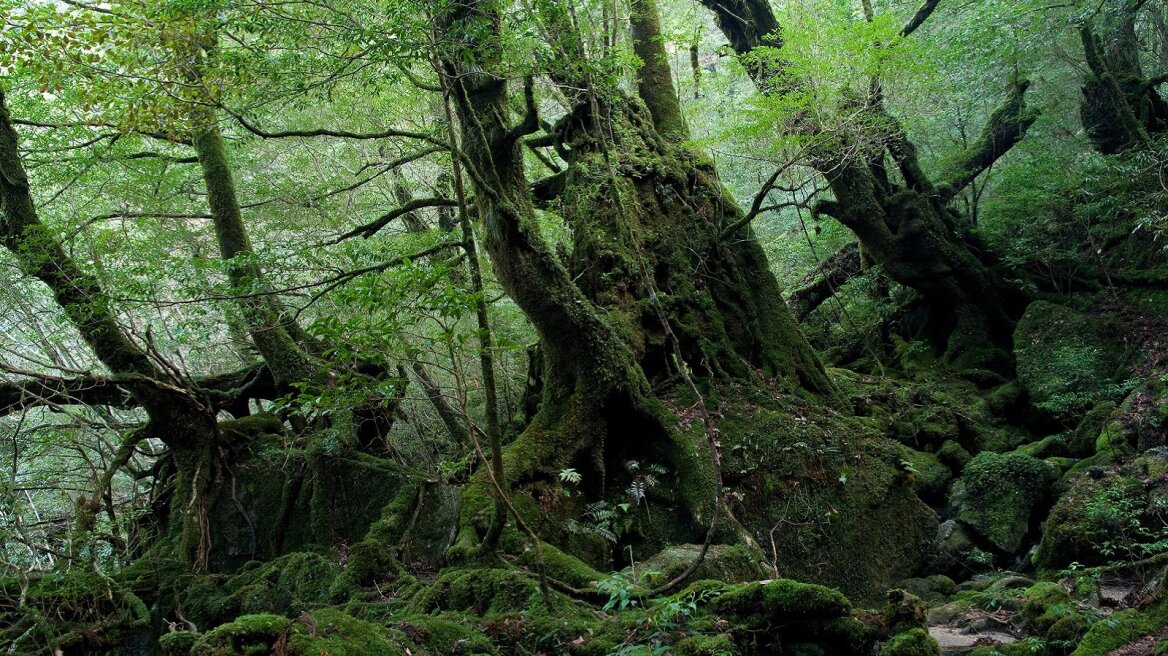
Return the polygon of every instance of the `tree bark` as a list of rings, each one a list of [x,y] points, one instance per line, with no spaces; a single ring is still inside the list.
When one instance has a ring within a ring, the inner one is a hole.
[[[831,255],[805,277],[800,284],[790,295],[790,305],[797,319],[801,322],[816,309],[834,295],[842,285],[862,271],[860,249],[857,243],[852,242]]]
[[[1150,136],[1168,131],[1168,103],[1160,95],[1156,88],[1161,80],[1150,80],[1144,73],[1139,57],[1139,45],[1135,27],[1137,15],[1143,4],[1132,0],[1104,4],[1097,16],[1080,27],[1080,36],[1090,73],[1084,83],[1080,113],[1081,121],[1090,139],[1099,152],[1109,155],[1150,146]]]
[[[709,495],[714,486],[703,472],[709,472],[703,449],[678,432],[664,407],[656,400],[622,329],[611,323],[574,281],[541,236],[524,170],[521,138],[539,127],[530,96],[527,116],[519,123],[511,122],[506,77],[494,74],[501,63],[499,44],[500,15],[487,4],[472,1],[456,5],[437,22],[445,34],[478,35],[474,40],[454,39],[468,49],[443,52],[442,70],[450,83],[460,125],[462,156],[474,189],[478,214],[484,222],[485,244],[499,282],[534,326],[542,345],[544,379],[541,404],[535,418],[505,453],[506,488],[514,490],[556,479],[560,471],[572,467],[583,474],[586,498],[604,498],[604,490],[621,463],[636,458],[668,462],[680,476],[679,501],[689,512],[693,540],[708,521]],[[472,486],[464,496],[462,546],[473,547],[483,526],[473,518],[488,514],[494,503],[483,485],[477,497]]]

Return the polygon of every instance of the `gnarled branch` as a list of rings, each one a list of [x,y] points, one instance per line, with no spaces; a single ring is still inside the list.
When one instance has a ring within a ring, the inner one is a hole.
[[[1039,115],[1039,110],[1027,106],[1025,96],[1030,82],[1020,78],[1012,84],[1009,94],[1003,105],[994,111],[984,128],[979,139],[961,154],[943,177],[943,185],[939,186],[938,194],[943,203],[952,199],[1021,140]]]

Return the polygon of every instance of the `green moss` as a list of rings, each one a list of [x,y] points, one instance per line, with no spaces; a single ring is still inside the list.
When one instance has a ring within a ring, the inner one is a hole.
[[[548,577],[578,588],[587,588],[592,587],[605,576],[578,558],[566,553],[552,545],[544,543],[543,547],[544,567]],[[521,558],[526,565],[533,568],[536,563],[536,553],[534,549],[530,549],[523,552]]]
[[[880,656],[940,656],[941,651],[938,642],[929,635],[927,631],[921,628],[915,628],[908,631],[894,635],[889,641],[882,646],[880,652]]]
[[[403,645],[404,635],[399,632],[391,632],[383,627],[359,620],[333,609],[323,609],[301,619],[294,625],[294,632],[287,643],[289,655],[298,656],[364,656],[373,654],[389,656],[405,656],[409,653]]]
[[[285,617],[269,614],[243,615],[229,623],[219,626],[200,636],[190,651],[191,656],[267,656],[276,642],[289,631],[292,622]]]
[[[310,552],[294,552],[262,564],[256,564],[231,577],[221,575],[197,577],[189,581],[181,598],[185,614],[199,626],[215,625],[239,614],[258,613],[294,614],[302,611],[345,602],[357,592],[358,588],[340,565],[320,553]]]
[[[955,586],[954,580],[945,575],[932,575],[925,578],[909,578],[896,583],[896,587],[924,600],[931,602],[943,601],[953,594]]]
[[[729,583],[737,583],[760,580],[771,574],[757,552],[744,545],[711,545],[702,562],[692,575],[695,579],[713,579]],[[702,545],[673,545],[637,565],[637,569],[642,572],[657,572],[664,581],[671,580],[680,574],[692,564],[701,550]]]
[[[1052,647],[1069,653],[1075,646],[1079,644],[1083,636],[1089,630],[1089,625],[1086,619],[1079,614],[1063,616],[1052,624],[1046,633],[1045,638]]]
[[[0,613],[0,642],[16,653],[50,653],[59,649],[66,653],[83,652],[130,639],[150,625],[151,615],[141,597],[123,583],[98,573],[78,569],[73,571],[51,572],[25,580],[0,579]]]
[[[988,408],[996,415],[1002,417],[1014,417],[1022,408],[1026,399],[1026,389],[1017,382],[1012,381],[994,388],[986,397]]]
[[[484,567],[450,569],[441,573],[437,580],[416,594],[410,606],[414,612],[425,613],[436,610],[469,612],[479,615],[490,613],[506,613],[545,608],[537,583],[531,574],[517,569],[493,569]]]
[[[694,636],[680,640],[672,646],[672,652],[677,656],[728,656],[735,653],[734,644],[730,637],[723,634],[711,635]]]
[[[1138,559],[1144,555],[1138,545],[1158,539],[1157,533],[1147,526],[1143,515],[1148,504],[1147,492],[1141,482],[1144,478],[1142,469],[1138,465],[1131,467],[1116,467],[1106,470],[1098,468],[1086,473],[1070,476],[1066,493],[1056,502],[1043,526],[1042,535],[1034,565],[1043,570],[1057,570],[1076,562],[1087,566],[1102,565],[1118,558]]]
[[[880,406],[873,406],[873,418],[846,418],[827,415],[792,399],[743,391],[730,398],[713,400],[722,406],[721,430],[724,482],[736,492],[735,517],[764,544],[774,538],[779,570],[791,578],[812,580],[840,588],[844,593],[860,601],[878,601],[894,582],[912,575],[926,557],[936,533],[936,515],[912,490],[913,475],[904,465],[902,448],[883,436],[887,425]],[[788,528],[770,533],[778,523]],[[886,391],[871,391],[873,397]]]
[[[847,598],[837,590],[821,586],[783,579],[764,583],[748,583],[729,587],[711,603],[718,613],[733,615],[742,621],[742,627],[764,628],[776,623],[816,620],[822,621],[848,616],[851,611],[851,605]]]
[[[162,635],[159,639],[159,652],[160,656],[188,656],[200,636],[196,633],[189,631],[177,631]]]
[[[955,441],[951,440],[946,440],[937,451],[937,459],[943,464],[948,467],[954,472],[961,472],[968,463],[973,457],[967,450]]]
[[[1044,635],[1059,621],[1077,614],[1076,606],[1069,594],[1061,585],[1051,582],[1041,582],[1026,590],[1023,597],[1024,600],[1020,610],[1020,616],[1025,626],[1033,633],[1039,635]]]
[[[366,586],[378,582],[392,581],[406,574],[404,568],[393,556],[389,547],[371,540],[365,540],[351,547],[348,561],[345,567],[345,575],[354,587]]]
[[[953,478],[952,472],[939,460],[938,456],[906,447],[902,447],[900,451],[902,455],[902,465],[912,473],[912,485],[915,492],[925,501],[936,507],[944,504],[946,491]]]
[[[1050,485],[1056,480],[1058,472],[1047,463],[1021,454],[999,454],[984,452],[974,458],[964,469],[962,480],[966,488],[958,518],[971,527],[1004,553],[1013,553],[1020,548],[1024,537],[1029,531],[1032,514],[1046,496]]]
[[[264,435],[282,435],[285,431],[283,421],[273,414],[259,413],[254,415],[236,419],[220,421],[218,425],[224,440],[233,445],[241,445]]]
[[[440,654],[464,653],[473,654],[486,654],[495,653],[490,641],[484,634],[481,626],[469,619],[454,613],[445,613],[441,615],[418,614],[409,616],[395,623],[394,628],[400,631],[412,642]]]
[[[1116,394],[1117,366],[1125,360],[1125,347],[1117,338],[1119,331],[1113,329],[1106,320],[1085,315],[1067,307],[1037,300],[1029,306],[1017,326],[1014,338],[1018,377],[1036,406],[1062,418],[1079,417],[1098,402]]]
[[[1113,650],[1126,645],[1142,637],[1158,633],[1168,622],[1168,618],[1164,617],[1159,607],[1146,610],[1127,609],[1119,611],[1094,623],[1084,636],[1072,656],[1101,656]]]

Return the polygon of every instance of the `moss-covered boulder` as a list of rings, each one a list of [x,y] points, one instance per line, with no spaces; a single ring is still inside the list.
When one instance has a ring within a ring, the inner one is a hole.
[[[398,656],[422,653],[404,632],[357,619],[336,609],[327,608],[311,613],[303,613],[295,620],[272,614],[245,615],[202,634],[172,634],[163,638],[162,642],[168,656],[264,656],[268,654],[284,654],[288,656],[364,656],[372,654]],[[181,649],[189,643],[186,652]]]
[[[468,567],[447,569],[432,583],[415,595],[410,605],[413,612],[426,613],[434,611],[458,611],[476,614],[521,612],[544,607],[544,602],[537,583],[531,575],[525,571],[511,568]]]
[[[916,493],[917,467],[907,460],[905,448],[886,437],[888,418],[874,406],[870,418],[842,417],[791,398],[746,394],[720,406],[724,482],[731,490],[731,508],[736,518],[750,531],[783,576],[835,586],[857,601],[878,601],[894,582],[915,575],[927,557],[936,532],[937,515]],[[931,461],[920,468],[929,473],[940,471]]]
[[[291,447],[281,438],[269,436],[249,442],[236,453],[232,480],[228,482],[210,512],[211,539],[210,570],[231,573],[253,559],[263,561],[313,545],[331,547],[339,543],[353,544],[362,540],[372,524],[380,518],[385,507],[393,503],[401,489],[415,490],[418,484],[413,476],[397,463],[358,452],[331,453],[324,447],[309,451]]]
[[[953,594],[955,587],[955,583],[950,577],[940,574],[921,578],[909,578],[897,583],[896,587],[905,591],[928,602],[942,602]]]
[[[1038,583],[1026,590],[1023,596],[1023,602],[1019,614],[1025,628],[1033,635],[1044,636],[1061,620],[1078,615],[1077,608],[1068,591],[1057,583],[1048,581]]]
[[[1161,543],[1165,536],[1161,517],[1168,498],[1168,448],[1160,447],[1149,451],[1126,463],[1091,467],[1073,472],[1063,484],[1066,491],[1056,502],[1043,526],[1041,540],[1035,559],[1036,566],[1045,570],[1058,570],[1074,563],[1086,566],[1102,565],[1115,560],[1136,560],[1146,557],[1155,544]]]
[[[760,580],[773,575],[766,563],[761,560],[758,553],[744,545],[711,545],[700,565],[691,575],[691,580],[709,579],[733,583],[740,583]],[[686,570],[695,560],[702,550],[702,544],[685,544],[672,546],[636,565],[638,572],[649,573],[663,581],[670,581]]]
[[[880,656],[940,656],[941,652],[940,645],[925,629],[915,628],[895,635],[881,647]]]
[[[912,485],[914,490],[922,500],[934,507],[939,507],[944,505],[948,488],[954,477],[952,471],[939,460],[938,456],[931,453],[919,451],[903,446],[900,450],[902,457],[902,464],[912,475]]]
[[[851,602],[836,589],[784,579],[727,586],[710,600],[710,610],[723,620],[728,621],[742,653],[800,653],[798,649],[816,649],[818,653],[863,653],[869,649],[878,635],[878,630],[853,618]]]
[[[1162,602],[1146,609],[1124,609],[1095,622],[1082,638],[1072,656],[1102,656],[1148,636],[1158,637],[1168,623]],[[1149,647],[1155,644],[1155,639],[1149,641]]]
[[[1116,385],[1123,379],[1123,366],[1127,358],[1126,350],[1111,318],[1087,315],[1065,306],[1037,300],[1029,306],[1017,326],[1014,337],[1014,345],[1018,377],[1035,406],[1062,420],[1079,416],[1098,402],[1123,393]]]
[[[1059,471],[1046,462],[1018,453],[1002,454],[984,452],[979,454],[966,466],[961,479],[964,485],[964,494],[958,516],[961,522],[969,526],[1002,553],[1011,554],[1019,551],[1024,537],[1029,533],[1035,513],[1047,498],[1050,486],[1057,480]]]

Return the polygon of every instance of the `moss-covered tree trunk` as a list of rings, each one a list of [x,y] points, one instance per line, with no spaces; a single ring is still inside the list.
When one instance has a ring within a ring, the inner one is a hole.
[[[626,460],[640,458],[666,462],[679,479],[679,501],[693,523],[686,537],[694,539],[708,523],[715,488],[705,447],[679,431],[663,406],[657,401],[629,343],[628,334],[609,321],[575,282],[541,236],[524,169],[520,138],[538,127],[533,107],[522,122],[512,122],[505,76],[492,74],[500,64],[498,15],[485,4],[471,2],[457,6],[440,20],[444,34],[475,34],[479,38],[466,45],[470,52],[453,49],[443,54],[443,73],[450,82],[460,124],[462,157],[473,185],[477,210],[484,223],[485,241],[498,280],[531,322],[540,337],[544,363],[544,381],[539,412],[506,452],[506,484],[510,489],[531,488],[555,479],[560,470],[571,468],[580,472],[588,499],[604,498],[607,484]],[[493,506],[487,494],[474,498],[473,487],[464,505],[461,544],[470,546],[483,526],[479,519]]]
[[[633,48],[643,62],[637,71],[637,96],[599,93],[586,73],[563,83],[584,91],[575,110],[558,123],[554,136],[570,166],[560,177],[558,210],[572,229],[574,248],[569,266],[578,285],[608,316],[634,350],[638,363],[651,381],[667,379],[684,366],[704,375],[747,380],[758,375],[779,382],[786,390],[817,401],[838,402],[837,393],[787,307],[766,256],[736,202],[723,187],[710,158],[684,144],[689,136],[673,81],[655,0],[636,0],[630,16]],[[546,19],[564,33],[572,30],[571,22],[553,8],[545,10]],[[681,363],[677,358],[669,333],[678,337]],[[578,47],[569,56],[584,58]],[[580,40],[568,39],[567,50]]]
[[[1024,305],[1020,292],[1001,278],[960,223],[948,203],[1022,138],[1038,114],[1025,104],[1026,81],[1013,82],[1004,102],[988,121],[979,140],[958,157],[955,165],[934,182],[922,171],[913,146],[894,119],[886,115],[876,96],[867,100],[867,114],[874,127],[871,136],[876,148],[860,148],[823,134],[807,121],[796,121],[791,129],[813,136],[820,144],[808,162],[828,181],[835,200],[818,203],[817,211],[833,216],[855,233],[869,258],[884,266],[893,279],[921,293],[930,312],[923,334],[960,366],[1009,368],[1007,352],[1013,324]],[[737,54],[744,58],[748,74],[762,93],[780,93],[796,84],[773,51],[782,45],[780,26],[766,0],[703,0]],[[891,182],[884,166],[889,159],[899,170],[903,184]]]
[[[1140,61],[1140,49],[1136,28],[1137,14],[1147,3],[1130,0],[1121,0],[1102,5],[1097,16],[1079,28],[1089,73],[1083,85],[1083,98],[1080,108],[1081,122],[1096,149],[1103,154],[1113,154],[1149,145],[1150,136],[1168,130],[1168,105],[1156,89],[1165,78],[1147,78]]]
[[[211,112],[199,111],[192,140],[206,186],[208,203],[221,256],[228,265],[228,273],[233,293],[237,296],[252,340],[278,383],[285,384],[320,380],[324,370],[324,366],[291,336],[290,323],[262,273],[244,223],[235,189],[234,179],[220,131]]]
[[[457,107],[464,155],[498,280],[539,332],[543,362],[541,405],[530,425],[507,452],[507,484],[534,491],[568,467],[583,474],[584,498],[593,500],[622,495],[612,484],[622,481],[628,461],[665,463],[675,479],[676,500],[692,522],[673,538],[692,541],[706,529],[718,490],[706,445],[691,433],[684,433],[652,392],[650,380],[667,381],[683,370],[705,376],[779,380],[788,390],[819,402],[839,403],[838,394],[786,306],[763,253],[708,161],[679,144],[686,136],[651,1],[636,5],[637,50],[648,63],[638,84],[647,102],[631,97],[601,98],[585,79],[574,85],[577,107],[556,126],[554,137],[568,156],[569,169],[557,181],[557,207],[573,232],[574,251],[565,264],[550,250],[540,233],[523,165],[520,139],[539,125],[529,86],[527,117],[512,121],[506,81],[493,73],[501,58],[495,43],[474,42],[471,53],[449,52],[443,67]],[[446,16],[446,31],[497,41],[499,28],[485,7],[473,3]],[[485,511],[486,503],[468,504],[466,513]]]
[[[61,309],[97,357],[124,386],[149,416],[143,435],[163,441],[170,449],[176,472],[172,505],[180,519],[180,554],[198,568],[205,567],[210,545],[206,514],[213,503],[221,467],[216,440],[218,433],[213,405],[177,373],[171,371],[127,336],[117,321],[111,300],[95,277],[81,270],[65,251],[56,236],[39,219],[19,153],[17,136],[0,88],[0,231],[5,247],[14,255],[25,273],[47,285]]]

